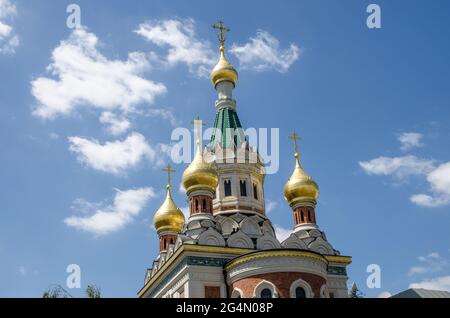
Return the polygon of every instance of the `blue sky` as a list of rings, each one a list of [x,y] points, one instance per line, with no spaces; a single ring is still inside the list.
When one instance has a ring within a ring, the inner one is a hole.
[[[245,48],[245,54],[227,54],[241,74],[235,91],[240,119],[245,127],[280,128],[280,170],[266,179],[265,193],[273,208],[268,215],[280,230],[292,228],[293,220],[290,209],[283,198],[283,187],[293,168],[292,147],[287,137],[294,128],[303,138],[300,147],[303,165],[319,184],[321,191],[317,213],[319,225],[335,248],[354,258],[348,274],[367,296],[375,297],[384,292],[396,293],[410,286],[450,289],[450,248],[449,244],[450,206],[450,114],[448,16],[450,5],[445,1],[375,1],[382,9],[382,29],[370,30],[366,25],[368,1],[292,1],[280,2],[229,1],[226,6],[199,1],[79,1],[83,28],[74,33],[66,25],[68,1],[42,1],[0,0],[0,33],[0,202],[0,296],[38,297],[52,284],[65,284],[67,265],[74,263],[81,266],[83,288],[89,283],[98,284],[106,297],[134,297],[142,285],[145,271],[157,253],[158,242],[150,220],[163,199],[165,178],[161,170],[172,129],[179,126],[190,127],[193,117],[200,115],[210,126],[214,119],[215,92],[205,73],[217,57],[217,39],[210,25],[221,18],[233,29],[228,38],[228,48]],[[379,264],[382,271],[381,289],[366,288],[368,264]],[[102,221],[102,213],[116,213],[106,226],[95,221],[94,214]],[[175,200],[181,208],[187,206],[185,195],[174,190]],[[185,165],[177,165],[174,178],[176,190]],[[261,45],[273,55],[261,54]],[[136,30],[154,30],[150,35]]]

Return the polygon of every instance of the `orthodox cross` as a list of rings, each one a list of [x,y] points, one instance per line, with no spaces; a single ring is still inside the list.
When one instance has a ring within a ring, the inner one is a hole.
[[[169,164],[168,163],[167,167],[162,170],[162,171],[167,172],[168,176],[168,186],[172,185],[171,184],[171,173],[175,172],[177,171],[173,170],[171,165]]]
[[[291,139],[293,141],[294,145],[295,152],[297,155],[298,151],[298,148],[297,141],[300,141],[301,139],[301,137],[294,131],[290,137],[289,135],[289,139]]]
[[[222,20],[221,21],[220,19],[218,24],[213,24],[212,28],[216,29],[220,30],[219,31],[218,35],[219,41],[223,48],[226,40],[226,32],[232,31],[229,28],[225,27]]]

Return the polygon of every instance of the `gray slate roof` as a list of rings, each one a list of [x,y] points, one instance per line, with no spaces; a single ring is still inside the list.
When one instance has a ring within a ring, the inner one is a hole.
[[[444,291],[433,290],[421,289],[411,288],[392,296],[391,298],[450,298],[450,292]]]

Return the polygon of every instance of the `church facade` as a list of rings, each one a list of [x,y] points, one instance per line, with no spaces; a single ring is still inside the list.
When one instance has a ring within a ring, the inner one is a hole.
[[[316,221],[316,206],[319,195],[318,185],[305,171],[301,165],[296,143],[298,136],[294,133],[291,137],[295,143],[294,170],[284,188],[285,199],[292,209],[293,223],[293,233],[282,242],[277,239],[272,223],[265,213],[264,182],[264,165],[255,149],[249,146],[236,110],[236,101],[233,97],[233,92],[238,80],[238,73],[225,56],[224,31],[228,31],[221,22],[214,27],[219,28],[220,54],[219,61],[211,74],[211,79],[219,98],[215,101],[216,115],[211,142],[203,149],[198,137],[194,161],[184,171],[182,181],[189,203],[190,217],[186,220],[172,198],[170,177],[171,167],[166,170],[169,174],[166,199],[154,216],[154,223],[159,239],[159,252],[151,267],[147,271],[143,287],[137,294],[141,298],[348,298],[346,267],[351,263],[351,257],[342,255],[330,243]]]

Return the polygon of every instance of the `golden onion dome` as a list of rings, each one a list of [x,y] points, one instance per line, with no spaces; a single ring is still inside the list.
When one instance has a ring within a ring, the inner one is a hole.
[[[236,70],[233,66],[227,59],[225,56],[225,49],[222,45],[220,49],[221,55],[219,61],[212,71],[211,74],[211,80],[215,87],[219,83],[223,81],[228,81],[232,82],[235,87],[238,80],[238,74]]]
[[[216,170],[213,165],[205,162],[200,145],[200,141],[197,141],[197,148],[195,158],[184,172],[182,180],[183,185],[186,190],[188,195],[192,192],[196,190],[206,190],[214,193],[218,184],[218,174]]]
[[[296,166],[293,173],[286,184],[284,188],[284,192],[285,198],[291,206],[301,202],[307,202],[315,204],[319,196],[319,188],[317,184],[303,169],[299,161],[299,157],[298,153],[295,154],[296,162]]]
[[[163,232],[180,233],[183,228],[185,223],[185,219],[183,214],[181,210],[177,207],[172,198],[171,193],[171,187],[169,184],[167,187],[167,194],[166,198],[164,202],[158,210],[155,215],[153,221],[154,226],[158,234],[165,233]]]

